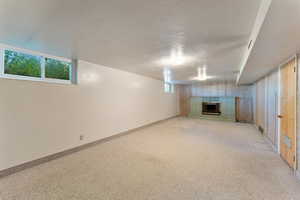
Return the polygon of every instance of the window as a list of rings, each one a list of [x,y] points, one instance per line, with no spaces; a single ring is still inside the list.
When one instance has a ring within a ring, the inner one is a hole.
[[[5,50],[4,61],[4,72],[5,74],[16,75],[24,76],[37,77],[41,77],[41,58],[37,56],[34,56],[9,50]]]
[[[167,93],[171,92],[170,91],[170,84],[168,83],[164,83],[164,91]]]
[[[166,82],[164,84],[164,89],[165,93],[174,93],[174,85]]]
[[[71,83],[72,79],[72,70],[73,68],[71,60],[49,56],[47,56],[37,53],[33,53],[29,51],[24,50],[15,50],[15,48],[8,48],[0,46],[0,63],[0,77],[5,78],[28,80],[41,81],[59,83]]]
[[[66,62],[53,59],[50,58],[46,58],[45,61],[45,77],[48,78],[66,80],[70,80],[70,75],[71,63]]]

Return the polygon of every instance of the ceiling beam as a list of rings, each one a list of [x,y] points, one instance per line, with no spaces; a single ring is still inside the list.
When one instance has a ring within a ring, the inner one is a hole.
[[[272,0],[263,0],[261,4],[251,33],[248,44],[247,49],[246,47],[245,52],[241,63],[241,67],[237,78],[236,83],[239,84],[240,80],[248,61],[250,55],[255,44],[257,38],[259,34],[266,17],[272,2]]]

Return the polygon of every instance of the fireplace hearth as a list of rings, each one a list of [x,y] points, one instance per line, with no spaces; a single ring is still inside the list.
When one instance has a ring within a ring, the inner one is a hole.
[[[220,103],[203,102],[202,102],[202,114],[205,115],[221,115],[220,104]]]

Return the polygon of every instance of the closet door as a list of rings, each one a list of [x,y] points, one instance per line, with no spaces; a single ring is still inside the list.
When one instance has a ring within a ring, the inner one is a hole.
[[[281,110],[279,116],[281,124],[280,137],[280,152],[281,156],[288,164],[291,168],[296,169],[296,68],[296,63],[297,65],[296,59],[292,59],[291,61],[284,65],[281,69],[281,78],[280,85],[281,83],[280,106]]]

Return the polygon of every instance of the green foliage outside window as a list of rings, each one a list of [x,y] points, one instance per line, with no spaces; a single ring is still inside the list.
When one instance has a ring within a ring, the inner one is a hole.
[[[59,79],[66,80],[70,80],[70,73],[71,63],[61,61],[53,59],[47,58],[46,57],[45,66],[45,77],[48,78]]]
[[[34,56],[21,53],[9,50],[5,50],[4,69],[4,73],[7,74],[17,75],[35,77],[41,77],[41,58],[37,56]]]
[[[43,75],[47,78],[65,80],[70,80],[71,63],[58,60],[49,58],[44,58],[39,56],[35,56],[22,53],[10,50],[5,50],[4,69],[4,74],[25,76],[41,78],[42,76],[41,64],[44,59],[45,63],[45,70]]]

